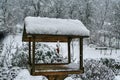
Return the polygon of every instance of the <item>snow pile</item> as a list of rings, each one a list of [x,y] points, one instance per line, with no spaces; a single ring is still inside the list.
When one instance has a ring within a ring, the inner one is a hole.
[[[116,76],[114,80],[120,80],[120,76]]]
[[[14,80],[48,80],[44,77],[42,76],[31,76],[28,70],[27,69],[23,69],[23,71],[22,69],[18,75]]]
[[[68,78],[65,78],[65,80],[74,80],[70,77],[66,77]]]
[[[47,18],[35,17],[26,17],[25,20],[26,32],[29,34],[45,34],[60,35],[72,35],[85,36],[89,36],[89,30],[84,26],[82,22],[78,20],[64,19]]]
[[[20,72],[16,78],[13,80],[30,80],[30,75],[28,71],[29,70],[25,70],[25,69],[21,71]]]

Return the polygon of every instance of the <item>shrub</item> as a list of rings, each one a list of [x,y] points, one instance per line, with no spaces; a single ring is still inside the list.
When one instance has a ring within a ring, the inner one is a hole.
[[[110,58],[101,58],[100,61],[105,65],[111,69],[113,70],[113,71],[116,75],[119,74],[120,68],[120,62],[118,62],[114,59]]]
[[[28,47],[26,43],[25,45],[18,49],[16,51],[11,60],[13,61],[11,61],[12,63],[11,62],[12,66],[26,67],[27,67],[28,61]]]
[[[56,52],[54,48],[50,48],[49,46],[45,44],[37,43],[36,45],[36,49],[35,54],[36,52],[35,57],[35,63],[63,63],[64,61],[63,57],[59,54]]]
[[[101,61],[97,60],[89,59],[91,60],[86,59],[85,61],[84,59],[84,70],[85,70],[84,74],[80,75],[72,75],[72,77],[77,78],[79,77],[83,80],[112,80],[116,77],[115,76],[112,70],[107,67],[108,66],[103,65],[103,63]]]
[[[13,79],[17,76],[21,69],[18,67],[9,68],[5,67],[0,67],[0,80],[15,80]]]
[[[48,45],[39,43],[36,43],[35,56],[35,63],[61,63],[66,62],[63,60],[65,60],[61,55],[56,52],[54,48],[50,48]],[[12,66],[27,67],[28,61],[28,46],[26,43],[23,47],[22,45],[22,48],[16,50],[16,52],[14,56],[13,54],[12,62]]]
[[[88,80],[113,80],[114,78],[114,74],[112,70],[107,67],[108,66],[103,65],[103,63],[99,62],[101,61],[90,59],[92,60],[87,60],[87,58],[84,62],[85,72],[83,76],[81,77],[85,80],[87,79]]]

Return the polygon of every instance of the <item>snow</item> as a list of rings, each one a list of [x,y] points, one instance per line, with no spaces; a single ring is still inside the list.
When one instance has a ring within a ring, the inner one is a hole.
[[[27,69],[23,69],[14,80],[43,80],[43,76],[31,76],[28,70]],[[46,78],[46,80],[47,80],[47,79]]]
[[[66,80],[74,80],[70,77],[66,78],[64,79]]]
[[[110,50],[104,51],[102,49],[102,53],[101,55],[101,50],[95,50],[94,46],[93,48],[92,48],[86,45],[84,45],[83,48],[83,54],[84,52],[83,57],[85,59],[89,59],[87,58],[92,59],[107,58],[119,59],[118,60],[120,59],[120,53],[119,55],[120,51],[120,50],[117,50],[117,54],[115,50],[113,50],[111,56],[110,54]],[[71,52],[72,56],[74,53],[74,60],[75,58],[77,63],[79,60],[79,45],[78,47],[79,43],[78,42],[74,42],[74,52],[73,54],[71,50]],[[67,53],[68,53],[67,48],[67,43],[60,43],[60,54],[64,56],[62,57],[67,57],[68,56]],[[14,43],[15,41],[14,45],[17,45],[22,46],[22,42],[21,38],[22,40],[22,35],[14,35]],[[6,38],[4,41],[4,48],[5,50],[5,46],[10,44],[10,39],[12,42],[13,36],[11,35],[7,37]],[[51,43],[49,42],[46,44],[53,48],[56,48],[56,43]],[[5,51],[4,49],[3,51]]]
[[[89,46],[85,45],[84,46],[84,52],[83,50],[84,53],[84,57],[83,55],[84,59],[92,58],[91,59],[105,58],[108,58],[119,59],[120,55],[119,52],[120,54],[120,50],[117,50],[117,54],[115,49],[112,50],[112,54],[110,54],[111,50],[110,49],[108,50],[102,50],[102,52],[101,54],[101,50],[97,50],[94,48],[90,48]]]
[[[26,17],[25,20],[26,32],[29,34],[44,34],[59,35],[69,35],[84,36],[89,36],[89,30],[85,27],[81,21],[77,20],[67,19],[62,19],[50,18],[44,17],[46,18],[38,17]]]
[[[94,59],[105,58],[109,58],[118,59],[119,62],[120,60],[120,53],[119,55],[120,51],[120,49],[119,51],[118,49],[116,54],[115,50],[113,50],[111,56],[110,54],[110,50],[105,51],[107,52],[103,51],[102,52],[101,54],[100,50],[95,50],[95,48],[94,47],[90,47],[86,45],[84,45],[83,48],[84,55],[83,56],[84,59]],[[43,76],[31,76],[28,70],[27,69],[23,69],[25,70],[22,70],[14,80],[43,80]],[[79,60],[79,49],[78,45],[79,43],[78,42],[74,42],[74,51],[75,55],[74,53],[74,59],[76,59],[75,63],[76,62],[80,61]],[[65,43],[60,43],[61,51],[62,49],[61,53],[63,56],[67,56],[67,51],[66,47],[67,49],[67,44]],[[16,43],[20,43],[17,45],[21,46],[22,45],[22,41],[21,38],[22,40],[22,35],[15,35],[14,38]],[[9,45],[10,43],[9,39],[10,40],[14,39],[13,38],[11,35],[9,37],[8,35],[4,41],[4,45],[5,44]],[[51,43],[46,43],[50,45],[48,46],[55,47],[55,44]],[[115,79],[116,80],[120,80],[120,76],[116,76]],[[69,77],[64,80],[75,80]],[[64,51],[65,53],[66,54],[63,53]],[[45,80],[47,80],[46,78]],[[105,53],[107,54],[104,54]]]
[[[45,77],[41,76],[32,76],[30,75],[28,70],[27,69],[23,69],[23,71],[22,69],[18,75],[14,80],[49,80]],[[64,79],[67,80],[75,80],[71,78],[72,77],[68,77]],[[78,78],[76,80],[81,80],[83,79]]]
[[[120,74],[119,76],[115,76],[115,79],[113,80],[120,80]]]

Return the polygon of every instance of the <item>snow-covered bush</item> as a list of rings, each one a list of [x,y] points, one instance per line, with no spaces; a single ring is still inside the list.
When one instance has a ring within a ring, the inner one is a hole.
[[[18,74],[20,72],[21,68],[17,67],[12,67],[14,68],[9,69],[8,76],[9,80],[13,80]]]
[[[55,49],[48,46],[48,45],[40,43],[36,43],[35,54],[35,63],[64,63],[65,61],[65,60],[61,55],[57,53]],[[17,49],[15,55],[13,55],[12,62],[12,66],[27,67],[28,61],[28,44],[24,44],[22,47],[22,48]]]
[[[15,55],[12,59],[12,66],[13,66],[26,67],[28,63],[28,55],[24,53],[26,53],[26,52],[22,50],[18,52],[19,53]]]
[[[102,63],[108,67],[113,67],[114,63],[115,63],[115,59],[111,59],[110,57],[110,59],[106,58],[101,58]]]
[[[82,79],[84,80],[88,79],[86,80],[113,80],[114,78],[114,74],[112,70],[107,67],[108,66],[103,65],[103,63],[97,60],[92,60],[94,59],[88,60],[87,59],[85,60],[84,61],[85,73],[82,75]]]
[[[58,54],[54,48],[52,48],[45,44],[38,43],[36,44],[35,57],[35,63],[64,63],[64,58],[59,54]]]
[[[13,79],[17,76],[21,69],[18,67],[9,68],[5,67],[0,67],[0,80],[15,80]]]
[[[24,44],[21,48],[17,49],[14,55],[13,56],[12,61],[11,65],[12,63],[12,66],[27,67],[28,61],[28,48],[27,44]]]
[[[3,56],[1,56],[3,49],[3,45],[1,41],[0,44],[0,67],[4,66],[3,65]]]
[[[119,74],[120,70],[120,62],[116,62],[116,60],[115,59],[107,58],[101,58],[101,62],[108,67],[113,70],[113,71],[116,75]]]
[[[71,77],[75,78],[75,79],[80,77],[82,80],[113,80],[115,77],[114,73],[111,69],[104,65],[103,64],[101,61],[97,60],[89,59],[91,60],[86,59],[85,61],[84,59],[84,74],[80,75],[72,75]]]
[[[1,41],[0,43],[0,54],[1,54],[3,49],[3,45]]]

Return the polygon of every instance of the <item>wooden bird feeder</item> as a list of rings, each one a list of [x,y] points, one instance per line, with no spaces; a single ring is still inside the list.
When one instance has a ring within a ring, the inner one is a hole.
[[[50,80],[64,80],[65,77],[69,74],[80,74],[84,72],[83,61],[83,38],[87,38],[89,35],[89,30],[87,30],[85,26],[79,20],[63,19],[48,18],[34,17],[26,17],[25,20],[24,29],[23,34],[22,41],[27,42],[29,42],[29,70],[32,76],[33,75],[41,75],[45,76]],[[58,42],[56,41],[63,42],[64,42],[68,43],[68,62],[66,63],[48,63],[36,64],[35,61],[35,43],[38,42]],[[80,60],[79,64],[71,63],[71,51],[70,44],[72,39],[74,39],[75,38],[79,38],[79,46],[80,53],[79,60]]]

